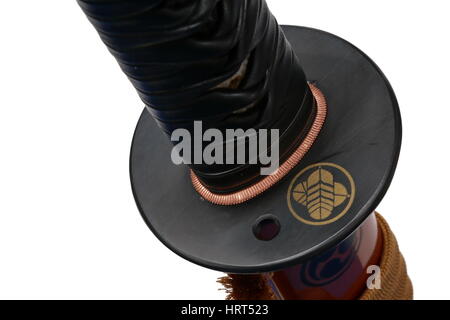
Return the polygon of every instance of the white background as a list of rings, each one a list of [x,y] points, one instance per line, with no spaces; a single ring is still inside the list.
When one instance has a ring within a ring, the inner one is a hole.
[[[131,193],[128,172],[128,161],[131,138],[143,104],[74,1],[0,1],[0,298],[169,299],[222,299],[224,295],[215,282],[220,273],[204,269],[183,260],[164,247],[152,234],[140,217]],[[449,92],[450,57],[449,36],[450,25],[448,1],[348,1],[303,1],[267,0],[279,23],[310,26],[332,32],[352,42],[374,59],[391,81],[401,106],[404,126],[403,148],[396,176],[388,193],[379,208],[394,230],[406,259],[417,299],[450,299],[449,286],[450,185],[449,148],[450,113]]]

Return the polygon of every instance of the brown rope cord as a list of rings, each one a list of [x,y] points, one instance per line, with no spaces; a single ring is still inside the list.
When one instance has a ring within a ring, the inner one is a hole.
[[[405,261],[399,249],[399,247],[395,237],[385,219],[381,215],[377,214],[377,220],[384,237],[384,249],[380,264],[381,274],[381,289],[377,290],[370,290],[368,289],[361,295],[360,300],[413,300],[413,289],[411,281],[408,276]]]
[[[407,270],[405,261],[400,251],[395,237],[386,221],[381,215],[377,214],[377,220],[383,235],[383,253],[380,264],[381,274],[381,289],[368,289],[360,296],[359,300],[413,300],[413,289],[411,281],[407,274]],[[232,274],[219,279],[218,282],[222,284],[227,294],[227,300],[271,300],[275,299],[274,295],[271,289],[267,284],[262,275],[240,275]]]

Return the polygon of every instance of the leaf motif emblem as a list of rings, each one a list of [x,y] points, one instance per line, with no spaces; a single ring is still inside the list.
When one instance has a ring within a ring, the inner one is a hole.
[[[335,182],[332,173],[322,168],[319,168],[311,174],[306,181],[299,183],[293,190],[293,199],[307,208],[309,215],[316,220],[323,220],[328,218],[332,213],[334,209],[343,203],[349,196],[348,192],[345,186],[339,182]]]

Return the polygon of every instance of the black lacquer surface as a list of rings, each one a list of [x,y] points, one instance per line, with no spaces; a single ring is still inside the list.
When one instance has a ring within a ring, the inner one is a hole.
[[[392,179],[399,155],[401,140],[401,120],[396,98],[387,80],[377,66],[362,52],[347,42],[331,34],[307,28],[287,26],[284,31],[303,66],[307,79],[315,83],[325,94],[328,104],[328,116],[323,129],[313,147],[297,167],[279,183],[261,196],[241,205],[227,207],[213,205],[200,198],[191,185],[187,167],[173,165],[170,159],[171,144],[147,111],[143,112],[134,136],[130,162],[130,171],[133,190],[138,207],[145,221],[161,241],[172,250],[186,259],[209,268],[229,272],[252,273],[276,270],[297,264],[337,244],[350,234],[371,214],[383,197]],[[287,192],[294,176],[312,163],[333,163],[346,169],[354,179],[356,192],[355,199],[347,213],[336,222],[318,226],[305,224],[292,215],[287,204]],[[256,221],[266,214],[274,215],[281,227],[278,235],[270,241],[261,241],[254,236],[253,228]]]

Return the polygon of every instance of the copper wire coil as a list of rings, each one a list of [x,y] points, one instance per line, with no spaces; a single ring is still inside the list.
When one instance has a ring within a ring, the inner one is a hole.
[[[290,172],[301,160],[310,149],[320,132],[326,119],[327,109],[326,99],[321,91],[314,85],[309,82],[309,86],[317,104],[317,113],[313,123],[307,135],[298,148],[293,153],[279,168],[274,174],[267,176],[260,181],[251,186],[236,192],[228,194],[217,194],[212,192],[205,187],[195,173],[191,169],[190,174],[192,183],[196,191],[206,200],[214,204],[227,206],[241,204],[259,195],[267,190],[278,182]]]

